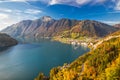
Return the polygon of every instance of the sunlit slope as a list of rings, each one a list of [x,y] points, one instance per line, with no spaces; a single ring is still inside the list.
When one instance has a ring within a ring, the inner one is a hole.
[[[104,41],[99,45],[98,45],[96,49],[94,49],[87,53],[82,56],[81,56],[74,61],[70,64],[64,64],[64,66],[60,67],[53,68],[50,72],[50,80],[120,80],[120,37],[114,37],[109,39],[105,41]],[[42,80],[41,78],[45,79],[47,78],[42,76],[44,75],[39,74],[41,75],[37,77],[36,80]],[[119,36],[120,35],[120,31],[119,31],[115,33],[110,35],[111,37],[111,35],[115,36]]]

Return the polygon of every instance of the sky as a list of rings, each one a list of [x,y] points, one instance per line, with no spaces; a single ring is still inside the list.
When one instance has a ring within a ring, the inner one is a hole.
[[[30,19],[31,20],[38,19],[43,16],[50,16],[55,19],[67,18],[72,19],[84,20],[88,19],[91,20],[95,20],[106,23],[112,25],[119,23],[120,23],[120,0],[0,0],[0,30],[1,30],[5,28],[22,20],[26,20]]]

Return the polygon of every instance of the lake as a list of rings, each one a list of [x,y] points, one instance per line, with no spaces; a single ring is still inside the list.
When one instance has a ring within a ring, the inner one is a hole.
[[[73,61],[78,57],[84,53],[89,51],[89,49],[85,47],[79,46],[73,46],[68,44],[64,44],[59,42],[52,41],[47,40],[47,41],[32,42],[24,43],[20,43],[17,45],[0,52],[0,80],[34,80],[35,77],[38,76],[39,72],[43,72],[44,74],[48,76],[49,74],[50,69],[54,67],[61,66],[65,63],[69,63]]]

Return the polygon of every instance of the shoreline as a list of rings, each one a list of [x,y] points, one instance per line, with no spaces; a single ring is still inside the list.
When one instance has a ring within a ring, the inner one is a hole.
[[[78,45],[82,46],[87,47],[91,49],[92,49],[95,43],[99,40],[101,39],[88,38],[82,39],[78,39],[66,38],[54,37],[50,40],[55,41],[57,41],[62,43],[74,45],[76,45],[80,46]]]

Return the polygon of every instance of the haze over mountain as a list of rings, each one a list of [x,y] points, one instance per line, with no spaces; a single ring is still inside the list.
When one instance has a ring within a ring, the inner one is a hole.
[[[97,21],[87,20],[75,20],[64,18],[57,20],[54,19],[48,16],[44,16],[39,19],[33,20],[24,20],[18,23],[12,25],[8,27],[1,31],[4,33],[6,33],[13,37],[22,37],[31,38],[36,37],[34,38],[46,37],[50,37],[57,36],[61,35],[64,31],[67,31],[71,33],[69,34],[73,33],[79,33],[81,35],[91,37],[96,37],[94,36],[101,37],[106,36],[106,35],[115,31],[116,30],[115,28],[111,26]],[[70,33],[66,33],[68,34]]]

